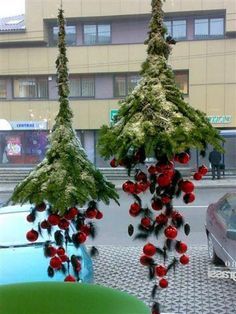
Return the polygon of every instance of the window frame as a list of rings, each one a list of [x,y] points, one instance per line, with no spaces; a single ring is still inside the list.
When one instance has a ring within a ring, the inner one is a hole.
[[[140,78],[138,79],[141,79],[141,77],[138,72],[132,72],[128,73],[117,73],[113,74],[113,98],[123,98],[127,97],[130,92],[128,90],[128,77],[135,76],[139,76]],[[124,76],[125,78],[125,95],[123,96],[116,95],[115,91],[116,91],[115,87],[116,77],[118,76]]]
[[[13,77],[12,80],[12,91],[13,99],[17,99],[21,100],[28,99],[34,100],[35,99],[39,100],[44,99],[49,99],[49,88],[48,77],[44,77],[25,76],[24,77],[20,76],[21,77]],[[27,81],[31,79],[35,79],[36,83],[36,88],[37,96],[35,97],[25,97],[15,96],[15,92],[14,83],[15,80],[23,80]],[[39,93],[39,80],[43,80],[41,79],[45,79],[47,83],[47,96],[45,97],[38,97]]]
[[[83,45],[89,46],[100,45],[108,45],[112,43],[112,23],[110,22],[84,22],[82,25],[82,39]],[[84,27],[87,25],[95,25],[96,27],[96,38],[95,43],[91,44],[86,43],[85,40],[85,36]],[[104,43],[99,42],[98,39],[98,26],[101,25],[109,25],[110,27],[110,37],[108,42]]]
[[[189,96],[189,69],[184,69],[180,70],[173,70],[174,74],[175,77],[177,73],[178,74],[187,74],[187,93],[184,93],[184,92],[180,90],[184,96],[187,96],[185,97]],[[177,83],[176,84],[177,86]]]
[[[54,41],[54,28],[59,28],[58,25],[51,25],[50,28],[50,35],[51,33],[50,38],[51,38],[50,42],[50,46],[54,46],[53,47],[57,46],[57,42]],[[78,33],[77,26],[76,24],[71,25],[69,24],[70,25],[65,25],[65,30],[66,32],[66,27],[75,27],[75,40],[74,44],[70,44],[70,46],[66,41],[66,46],[68,47],[72,47],[77,46],[77,37]]]
[[[79,81],[79,86],[80,96],[70,96],[69,94],[69,99],[94,99],[96,94],[96,88],[95,79],[95,75],[81,75],[77,76],[79,75],[73,76],[73,74],[70,78],[69,76],[69,81],[74,79],[78,79]],[[88,78],[93,80],[93,88],[94,86],[93,90],[94,92],[93,96],[82,96],[82,80],[87,78],[88,80]]]
[[[199,40],[216,39],[220,39],[225,38],[225,22],[226,24],[225,16],[219,15],[221,16],[198,16],[194,17],[193,22],[193,36],[194,40]],[[222,19],[223,21],[223,34],[219,35],[211,35],[211,30],[210,21],[213,19]],[[197,35],[195,34],[196,26],[196,20],[200,20],[201,19],[207,19],[208,23],[208,35]]]
[[[6,96],[5,97],[1,97],[0,95],[0,99],[7,99],[7,80],[6,78],[0,77],[0,81],[4,81],[5,89],[5,94]]]
[[[171,33],[169,34],[167,32],[167,36],[169,35],[174,38],[177,41],[186,41],[188,39],[187,32],[188,34],[187,28],[188,30],[188,21],[187,17],[180,17],[176,18],[166,18],[164,21],[164,25],[166,21],[171,23],[170,27],[171,29]],[[184,21],[186,22],[185,35],[184,37],[175,38],[173,35],[173,22],[175,21]]]

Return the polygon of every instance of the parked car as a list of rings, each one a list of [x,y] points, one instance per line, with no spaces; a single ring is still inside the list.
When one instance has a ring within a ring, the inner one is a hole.
[[[213,263],[217,265],[225,265],[231,269],[235,270],[236,266],[236,193],[228,193],[221,198],[218,202],[209,205],[206,215],[206,230],[208,241],[208,245],[209,255]]]
[[[38,240],[33,243],[29,243],[26,238],[26,232],[32,228],[32,225],[26,221],[26,216],[30,211],[31,205],[26,205],[20,206],[16,205],[14,206],[0,207],[0,284],[5,284],[23,282],[50,281],[63,281],[65,277],[60,270],[56,272],[53,278],[48,277],[47,270],[49,263],[49,259],[44,256],[43,249],[44,241],[50,240],[47,235],[43,237],[39,236]],[[84,245],[82,245],[77,249],[72,245],[68,245],[68,254],[70,255],[74,254],[77,256],[81,257],[81,265],[80,278],[82,282],[88,283],[93,281],[93,267],[91,259]]]

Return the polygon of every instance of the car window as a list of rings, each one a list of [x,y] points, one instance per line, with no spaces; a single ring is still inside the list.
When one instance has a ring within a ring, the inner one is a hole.
[[[223,219],[226,224],[227,225],[232,212],[232,208],[227,198],[224,198],[219,204],[217,207],[217,213],[220,217],[221,218]]]

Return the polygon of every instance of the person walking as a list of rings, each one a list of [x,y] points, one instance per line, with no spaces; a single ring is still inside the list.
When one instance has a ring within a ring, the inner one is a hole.
[[[213,151],[210,152],[209,156],[209,160],[211,164],[212,172],[212,177],[213,181],[215,179],[215,175],[217,171],[217,179],[220,179],[220,169],[221,155],[214,147]]]

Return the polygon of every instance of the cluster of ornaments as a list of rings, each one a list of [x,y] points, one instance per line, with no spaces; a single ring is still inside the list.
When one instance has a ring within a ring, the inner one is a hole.
[[[102,212],[98,210],[96,202],[91,201],[86,210],[80,210],[74,206],[70,208],[62,215],[51,210],[51,207],[46,205],[46,203],[36,205],[26,217],[27,221],[36,225],[37,226],[26,233],[26,237],[29,242],[33,242],[37,241],[38,237],[45,232],[52,238],[52,241],[46,241],[44,247],[44,255],[51,260],[49,262],[48,273],[49,277],[53,277],[56,271],[62,271],[65,275],[68,273],[64,280],[65,281],[75,282],[80,280],[79,275],[81,268],[81,257],[74,255],[68,256],[67,251],[67,246],[70,242],[77,248],[86,241],[89,236],[94,237],[95,235],[95,229],[94,224],[90,221],[93,219],[99,219],[103,218]],[[43,217],[42,221],[39,219],[40,213]],[[70,275],[70,269],[72,270],[74,275]]]
[[[146,240],[149,236],[154,235],[158,238],[160,232],[164,237],[164,242],[162,247],[158,247],[149,242],[143,246],[143,254],[140,258],[140,263],[150,269],[153,274],[151,279],[157,278],[159,288],[163,289],[168,287],[168,281],[166,278],[169,270],[178,264],[187,265],[189,262],[189,257],[186,253],[188,248],[186,243],[177,239],[179,234],[179,230],[182,226],[186,235],[191,231],[189,225],[184,223],[184,216],[174,209],[173,203],[173,199],[177,197],[182,197],[184,203],[187,204],[191,203],[195,200],[194,185],[190,180],[183,179],[179,171],[175,169],[175,163],[186,164],[190,161],[190,157],[188,153],[185,152],[175,155],[171,161],[165,155],[158,159],[156,164],[149,166],[146,170],[141,170],[138,164],[141,163],[145,164],[144,159],[140,162],[135,154],[133,161],[133,165],[137,168],[133,181],[129,180],[124,183],[122,187],[124,192],[134,196],[135,201],[130,205],[129,212],[130,216],[139,218],[139,233],[135,238],[142,238]],[[141,195],[147,191],[151,193],[150,207],[144,209],[142,205]],[[198,170],[193,176],[195,180],[200,180],[208,171],[207,167],[203,165]],[[166,265],[167,255],[167,251],[176,251],[176,256],[169,265]],[[117,162],[114,158],[110,164],[113,168],[119,165],[124,165],[124,162]],[[163,263],[157,262],[154,259],[159,256],[163,257]],[[129,226],[129,234],[132,236],[134,229],[131,224],[131,230]],[[154,305],[153,310],[153,314],[159,313]]]

